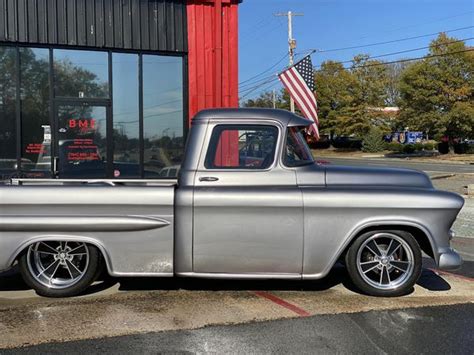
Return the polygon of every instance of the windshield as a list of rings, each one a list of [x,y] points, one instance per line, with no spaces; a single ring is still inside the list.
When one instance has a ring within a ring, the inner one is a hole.
[[[314,162],[311,152],[306,142],[302,132],[302,128],[292,127],[288,129],[287,135],[286,150],[284,158],[284,162],[286,166],[293,167],[311,164],[315,163]]]

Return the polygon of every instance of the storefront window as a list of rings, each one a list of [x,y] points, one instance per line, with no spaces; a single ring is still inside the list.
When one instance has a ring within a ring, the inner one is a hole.
[[[21,110],[22,159],[21,164],[22,175],[31,178],[45,178],[50,177],[51,167],[51,127],[49,113],[49,49],[27,48],[20,48],[20,70]]]
[[[108,77],[108,53],[99,51],[65,50],[56,49],[53,51],[54,61],[54,70],[56,85],[55,93],[57,97],[88,98],[109,98]]]
[[[116,178],[120,179],[157,178],[175,178],[178,174],[184,151],[183,57],[179,57],[132,53],[4,46],[0,46],[0,181],[11,177],[52,178],[52,164],[56,162],[54,175],[63,178]]]
[[[15,174],[17,166],[16,153],[16,84],[15,75],[16,49],[11,47],[6,47],[0,46],[0,135],[0,178],[7,178]]]
[[[141,174],[140,167],[139,120],[139,95],[138,54],[130,54],[114,53],[112,56],[113,78],[113,122],[114,144],[114,177],[119,178],[140,178]]]
[[[182,58],[150,55],[143,55],[143,104],[144,126],[144,149],[145,178],[152,178],[160,177],[167,178],[176,177],[182,160],[184,147],[183,134],[183,87]]]

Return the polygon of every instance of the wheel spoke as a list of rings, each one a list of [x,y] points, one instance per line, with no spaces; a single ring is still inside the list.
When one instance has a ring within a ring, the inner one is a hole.
[[[47,271],[54,265],[56,264],[59,265],[59,260],[56,260],[47,267],[42,270],[37,276],[38,277],[39,277],[45,273]]]
[[[36,250],[35,252],[41,254],[52,255],[56,255],[58,254],[56,251],[56,253],[45,251],[40,250]]]
[[[407,272],[408,269],[410,265],[411,264],[407,261],[391,261],[390,264],[391,265],[397,269],[404,272]]]
[[[375,240],[371,240],[366,246],[366,248],[376,256],[382,257],[382,252],[379,247]]]
[[[401,247],[401,243],[392,239],[390,243],[389,248],[387,250],[387,256],[393,256],[396,251]]]
[[[383,283],[383,277],[384,273],[383,271],[384,267],[382,265],[382,269],[380,271],[380,276],[379,283],[382,287]]]
[[[377,267],[379,263],[377,262],[374,266],[367,268],[369,269],[363,270],[364,275],[365,274],[368,273],[368,272],[373,270]]]
[[[66,261],[66,267],[70,275],[72,280],[74,279],[74,277],[68,264],[68,261]]]
[[[51,285],[53,279],[60,265],[60,264],[59,260],[54,270],[49,278],[49,284]]]
[[[373,269],[380,263],[377,261],[367,261],[365,262],[361,262],[360,264],[363,272],[365,273]]]
[[[73,252],[76,251],[76,250],[82,248],[80,247],[85,247],[85,244],[83,243],[78,246],[69,251],[68,254],[73,255]]]
[[[66,264],[70,264],[76,271],[76,272],[81,275],[84,273],[80,271],[73,263],[68,260],[66,260]]]
[[[74,253],[70,253],[69,251],[68,255],[75,256],[79,256],[86,255],[88,254],[84,252]]]
[[[391,282],[390,275],[388,269],[388,267],[386,266],[384,266],[382,272],[386,277],[386,279],[384,276],[384,278],[387,282],[387,284],[390,284]]]
[[[44,245],[45,246],[51,250],[56,254],[58,253],[58,251],[44,242],[40,242],[40,245]]]

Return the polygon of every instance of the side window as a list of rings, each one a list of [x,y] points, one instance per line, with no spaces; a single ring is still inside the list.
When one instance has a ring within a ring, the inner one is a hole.
[[[275,126],[255,125],[219,125],[214,128],[211,138],[204,166],[208,169],[266,169],[271,166],[275,158],[275,154],[278,135],[278,130]]]
[[[294,127],[290,127],[287,131],[286,150],[284,156],[284,164],[289,167],[295,167],[304,165],[313,164],[314,162],[311,152],[302,133],[301,129]]]

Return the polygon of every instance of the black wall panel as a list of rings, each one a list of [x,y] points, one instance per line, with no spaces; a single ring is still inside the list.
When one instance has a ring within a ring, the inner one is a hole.
[[[34,44],[82,46],[116,49],[151,50],[187,52],[186,17],[186,0],[0,0],[0,42],[16,42]]]

